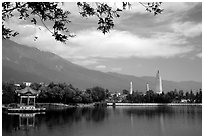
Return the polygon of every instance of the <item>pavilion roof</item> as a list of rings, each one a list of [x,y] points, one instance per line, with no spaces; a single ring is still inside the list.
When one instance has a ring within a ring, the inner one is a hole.
[[[37,95],[41,92],[39,91],[37,91],[33,89],[30,87],[25,87],[25,88],[20,90],[16,90],[16,93],[23,95]]]

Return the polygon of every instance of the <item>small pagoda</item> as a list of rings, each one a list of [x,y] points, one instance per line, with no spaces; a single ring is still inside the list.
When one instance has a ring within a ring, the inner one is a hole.
[[[24,87],[26,88],[20,90],[16,90],[16,92],[18,95],[19,97],[20,95],[20,109],[35,109],[36,102],[35,100],[38,95],[39,95],[40,91],[37,91],[28,86]]]

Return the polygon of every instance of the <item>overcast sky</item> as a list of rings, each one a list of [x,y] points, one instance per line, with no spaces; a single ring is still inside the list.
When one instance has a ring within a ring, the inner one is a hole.
[[[144,7],[137,3],[132,3],[132,8],[121,13],[121,17],[115,20],[115,27],[111,32],[105,35],[101,32],[97,30],[97,19],[92,17],[90,18],[82,18],[79,14],[79,10],[76,5],[76,3],[65,3],[63,8],[71,12],[70,19],[72,22],[68,25],[70,32],[76,34],[76,37],[70,38],[66,45],[59,42],[56,42],[49,32],[40,23],[35,26],[28,22],[24,21],[20,21],[15,17],[6,24],[20,33],[17,37],[13,38],[15,42],[29,46],[36,47],[41,50],[50,51],[74,63],[90,69],[106,72],[116,72],[124,74],[129,74],[137,76],[155,76],[158,69],[159,69],[163,79],[177,81],[189,80],[200,81],[202,80],[202,3],[163,3],[164,12],[156,17],[151,13],[146,12]],[[109,3],[116,7],[121,7],[120,3]],[[38,40],[34,42],[34,36],[38,36]],[[51,27],[48,22],[47,25]]]

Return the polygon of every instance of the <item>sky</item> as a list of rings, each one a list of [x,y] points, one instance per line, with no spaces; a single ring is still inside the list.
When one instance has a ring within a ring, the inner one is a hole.
[[[97,18],[94,17],[84,18],[79,14],[79,10],[74,2],[67,2],[61,7],[65,10],[69,10],[71,13],[69,17],[72,23],[68,24],[69,31],[77,36],[69,39],[66,44],[61,43],[54,40],[50,33],[40,22],[36,26],[27,21],[18,20],[17,15],[5,23],[11,28],[19,32],[20,34],[14,38],[10,39],[18,43],[37,48],[44,51],[48,51],[56,54],[74,63],[89,69],[105,72],[114,72],[137,76],[156,76],[157,70],[160,70],[160,75],[164,80],[181,81],[202,81],[202,3],[178,2],[174,3],[164,2],[161,7],[165,10],[160,15],[155,16],[151,13],[145,11],[145,9],[141,4],[132,2],[131,8],[122,12],[120,18],[114,19],[115,26],[110,32],[104,35],[103,33],[97,30]],[[121,3],[113,3],[107,3],[114,8],[121,7]],[[37,42],[33,40],[35,36],[38,36]],[[51,25],[48,21],[46,26],[51,27]],[[89,3],[94,6],[95,3]]]

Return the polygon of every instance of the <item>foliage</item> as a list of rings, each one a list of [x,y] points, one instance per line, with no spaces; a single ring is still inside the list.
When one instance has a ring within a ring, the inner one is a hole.
[[[76,91],[74,90],[72,85],[68,85],[70,86],[65,86],[64,89],[64,103],[71,103],[75,101],[73,99],[76,93]]]
[[[146,3],[138,2],[146,8],[146,11],[151,12],[153,12],[154,15],[161,14],[163,10],[163,9],[160,8],[160,4],[161,6],[162,2],[155,2],[149,3],[151,2]]]
[[[191,90],[190,94],[189,92],[184,93],[186,94],[184,95],[182,90],[181,89],[178,93],[176,89],[173,91],[167,92],[165,95],[164,93],[160,94],[154,93],[152,90],[148,91],[145,95],[137,93],[129,94],[128,93],[127,98],[126,96],[127,102],[142,103],[168,103],[181,102],[182,99],[186,99],[188,102],[193,103],[202,103],[202,93],[201,88],[199,92],[196,92],[196,96]]]
[[[93,101],[92,94],[87,92],[83,92],[81,95],[82,101],[84,103],[92,103]]]
[[[32,83],[30,86],[32,89],[39,90],[39,89],[41,86],[41,84],[36,83]]]
[[[129,94],[129,91],[125,89],[121,92],[124,94]]]
[[[146,94],[143,94],[139,92],[135,92],[132,94],[125,94],[126,97],[123,97],[117,96],[116,92],[113,96],[112,96],[108,90],[97,86],[92,88],[87,89],[82,91],[76,88],[74,88],[70,83],[69,85],[65,83],[54,83],[52,82],[47,85],[41,85],[37,83],[32,83],[30,87],[31,87],[36,90],[40,90],[40,93],[36,100],[40,103],[62,103],[66,104],[85,103],[102,102],[106,100],[107,99],[109,99],[116,102],[119,101],[123,102],[144,103],[166,103],[179,102],[183,99],[187,99],[187,102],[194,103],[202,103],[202,91],[201,89],[194,94],[193,91],[187,92],[184,94],[183,90],[178,91],[176,90],[165,93],[159,94],[154,93],[152,90],[146,92]],[[14,85],[14,83],[7,83],[3,82],[2,85],[2,103],[5,104],[13,103],[17,103],[19,102],[19,98],[15,92],[16,91],[14,90],[26,88],[25,87],[24,85],[18,86]],[[112,100],[110,98],[112,97]]]
[[[95,87],[90,90],[93,92],[91,92],[93,100],[94,101],[99,102],[105,100],[106,95],[105,94],[105,90],[103,88],[99,87]]]
[[[110,31],[114,26],[114,18],[118,18],[120,17],[120,13],[128,7],[130,8],[131,7],[131,3],[129,2],[122,2],[123,6],[123,9],[117,8],[115,9],[107,4],[108,3],[104,3],[96,2],[96,8],[95,8],[91,6],[86,2],[78,2],[77,4],[81,11],[79,13],[84,17],[92,16],[96,16],[98,19],[98,27],[97,29],[101,31],[105,34],[106,33]],[[138,2],[146,8],[146,11],[151,12],[153,12],[155,16],[156,15],[162,12],[164,10],[160,8],[161,2],[157,2],[147,3]]]
[[[40,92],[39,96],[37,97],[37,101],[42,103],[43,102],[48,103],[46,102],[51,102],[49,100],[48,91],[48,87],[42,86],[39,88]]]
[[[24,20],[29,20],[35,25],[36,25],[38,21],[37,19],[39,19],[50,32],[54,38],[58,41],[65,42],[68,38],[69,37],[67,36],[72,37],[72,35],[66,35],[60,32],[62,31],[68,33],[69,31],[67,27],[65,26],[71,21],[67,18],[70,13],[71,12],[61,9],[63,8],[60,8],[57,2],[14,2],[16,3],[8,2],[3,2],[2,5],[2,34],[4,39],[9,38],[12,36],[16,36],[19,32],[15,32],[9,28],[5,28],[5,23],[6,19],[13,17],[16,11],[19,15],[19,19]],[[52,22],[53,26],[52,25],[52,30],[48,28],[45,24],[46,20]]]
[[[54,2],[2,2],[2,33],[3,39],[7,39],[11,37],[14,37],[19,34],[19,33],[14,30],[11,30],[8,26],[7,28],[5,22],[15,15],[16,16],[18,16],[20,20],[28,20],[34,24],[35,26],[39,21],[39,19],[42,23],[57,41],[64,42],[64,43],[69,39],[67,38],[75,36],[69,33],[69,28],[68,30],[67,26],[71,21],[69,20],[69,16],[70,12],[62,9],[59,5],[64,3]],[[86,2],[77,2],[77,6],[78,6],[80,10],[79,12],[82,16],[83,17],[96,16],[98,19],[98,25],[97,29],[101,31],[105,34],[106,33],[110,31],[114,26],[114,19],[120,17],[120,13],[128,7],[130,8],[131,7],[131,3],[127,2],[122,2],[123,6],[123,9],[116,8],[116,9],[110,6],[106,3],[95,2],[95,7]],[[155,16],[156,15],[162,12],[164,10],[160,8],[161,2],[144,3],[140,2],[139,3],[145,7],[147,12],[153,12]],[[46,24],[48,21],[52,23],[52,29],[48,28]],[[37,36],[36,35],[34,40],[35,40],[39,37]]]
[[[17,95],[15,92],[16,88],[16,86],[12,83],[4,83],[3,81],[2,86],[2,104],[17,103],[18,102]]]
[[[32,83],[30,87],[36,90],[38,90],[41,92],[40,93],[36,100],[41,103],[63,103],[67,104],[74,103],[86,103],[99,102],[105,100],[106,96],[107,88],[106,90],[100,87],[96,87],[88,89],[85,91],[80,91],[79,89],[75,88],[70,84],[68,85],[65,83],[56,83],[52,82],[47,85],[43,85],[36,83]],[[25,85],[22,84],[18,87],[15,86],[14,83],[3,83],[2,87],[3,91],[3,96],[2,94],[4,104],[13,103],[18,103],[18,100],[19,98],[15,92],[15,90],[25,88]]]

